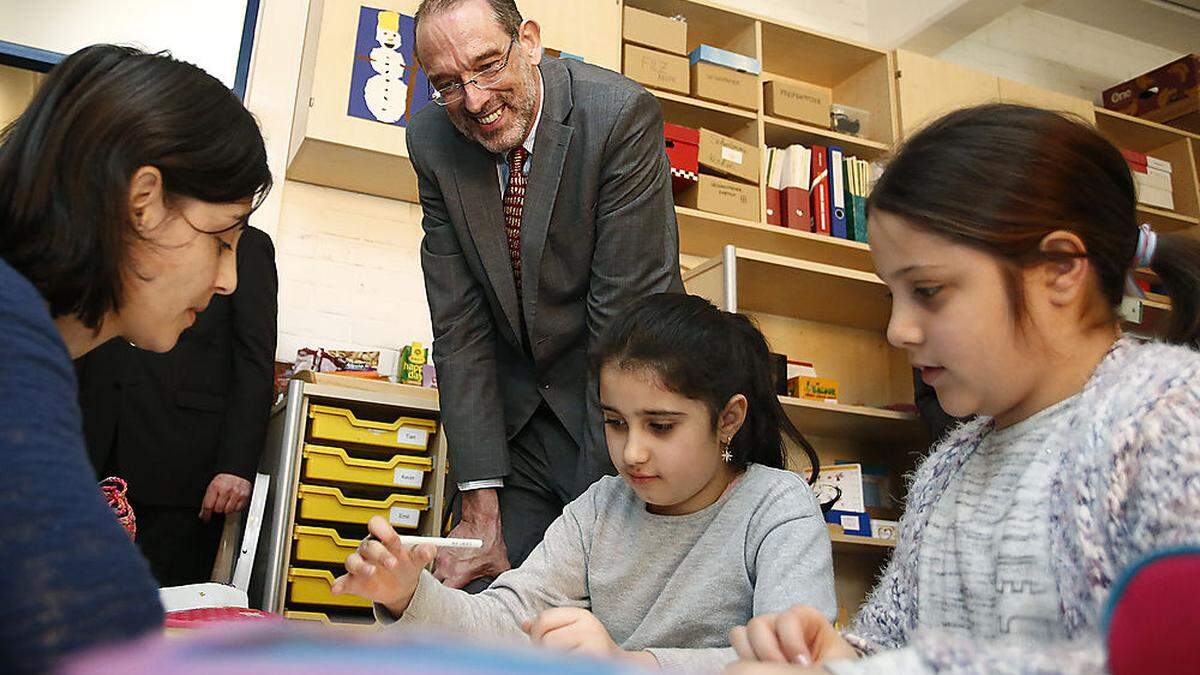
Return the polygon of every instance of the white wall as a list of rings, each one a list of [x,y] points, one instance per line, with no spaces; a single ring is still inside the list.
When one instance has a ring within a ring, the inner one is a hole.
[[[1019,6],[934,56],[982,71],[1096,102],[1105,88],[1129,79],[1181,56],[1176,52],[1057,16]]]
[[[232,87],[235,79],[237,59],[247,4],[245,0],[0,0],[0,40],[66,54],[88,45],[103,42],[129,44],[153,51],[169,49],[176,58],[196,64]]]

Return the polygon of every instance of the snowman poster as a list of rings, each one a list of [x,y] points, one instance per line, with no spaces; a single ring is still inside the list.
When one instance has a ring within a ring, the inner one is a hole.
[[[430,102],[430,91],[425,74],[417,67],[413,51],[414,39],[414,23],[412,17],[395,12],[363,6],[360,10],[353,62],[348,111],[349,116],[399,126],[406,126],[411,116]]]

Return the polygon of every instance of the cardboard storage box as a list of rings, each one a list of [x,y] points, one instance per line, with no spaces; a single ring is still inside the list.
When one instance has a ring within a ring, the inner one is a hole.
[[[761,168],[760,150],[756,147],[703,128],[699,130],[698,161],[700,167],[706,168],[753,183],[758,183]]]
[[[1200,133],[1200,54],[1191,54],[1103,92],[1103,104],[1108,109],[1158,122],[1166,123],[1195,132]]]
[[[656,51],[626,43],[624,47],[624,75],[644,85],[655,88],[685,94],[689,94],[689,71],[687,58]]]
[[[706,62],[699,62],[691,65],[690,84],[692,95],[698,98],[750,110],[756,110],[758,106],[758,77]]]
[[[764,83],[764,108],[767,115],[793,120],[828,129],[830,125],[830,111],[832,103],[831,89],[794,80],[773,80]]]
[[[756,222],[759,218],[759,196],[757,187],[708,175],[701,174],[697,185],[679,193],[679,204],[708,212]]]
[[[687,56],[687,22],[678,20],[629,6],[624,9],[623,39],[628,42],[683,56]]]
[[[757,110],[759,103],[759,75],[762,65],[755,59],[702,44],[689,54],[691,91],[696,97],[750,110]]]

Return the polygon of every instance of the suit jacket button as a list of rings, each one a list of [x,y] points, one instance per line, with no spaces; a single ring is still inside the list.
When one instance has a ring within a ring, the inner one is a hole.
[[[540,387],[544,390],[549,390],[551,385],[547,382],[543,382]]]

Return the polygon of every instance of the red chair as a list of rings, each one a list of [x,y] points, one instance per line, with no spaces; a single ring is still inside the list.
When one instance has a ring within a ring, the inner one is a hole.
[[[1104,632],[1107,644],[1109,668],[1114,675],[1129,675],[1151,673],[1158,675],[1200,675],[1200,545],[1166,550],[1150,555],[1126,569],[1112,589],[1104,614]]]

